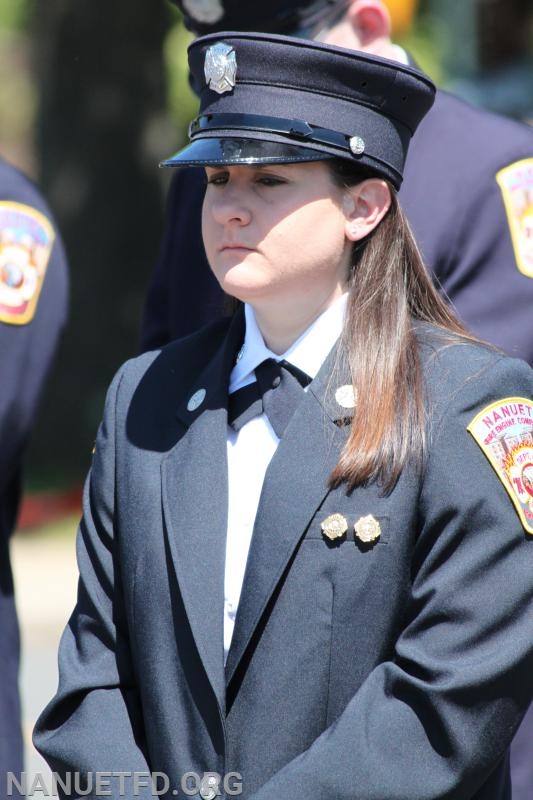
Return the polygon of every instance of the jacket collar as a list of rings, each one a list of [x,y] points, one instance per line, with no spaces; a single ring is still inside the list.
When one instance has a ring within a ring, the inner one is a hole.
[[[205,410],[227,409],[229,378],[244,337],[244,315],[243,308],[239,307],[231,321],[226,335],[221,341],[220,345],[181,399],[177,407],[176,413],[181,422],[188,428]]]
[[[226,337],[179,403],[176,414],[188,429],[162,463],[163,512],[170,551],[190,626],[208,679],[224,714],[226,684],[235,674],[272,595],[310,522],[329,490],[328,480],[346,440],[353,409],[350,404],[348,371],[335,345],[310,387],[289,425],[267,470],[256,519],[233,637],[224,675],[223,634],[224,577],[228,482],[227,469],[227,397],[229,376],[243,337],[243,315],[240,311],[232,321]]]

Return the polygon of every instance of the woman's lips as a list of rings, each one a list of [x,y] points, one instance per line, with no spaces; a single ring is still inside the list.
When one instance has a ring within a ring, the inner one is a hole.
[[[219,248],[219,252],[228,251],[235,251],[233,250],[242,251],[246,251],[250,252],[255,249],[240,243],[225,243]]]

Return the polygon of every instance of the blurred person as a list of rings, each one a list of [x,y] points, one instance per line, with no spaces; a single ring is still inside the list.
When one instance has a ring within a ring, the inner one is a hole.
[[[509,353],[533,363],[533,266],[530,255],[530,242],[524,234],[521,219],[533,193],[533,131],[528,126],[476,108],[439,89],[434,106],[416,133],[407,163],[400,197],[427,265],[469,329]],[[205,186],[201,171],[185,171],[175,174],[169,193],[166,229],[146,299],[141,335],[141,350],[150,350],[195,330],[223,314],[223,295],[208,267],[200,234],[200,210]],[[391,24],[386,4],[380,0],[280,0],[255,4],[227,0],[186,0],[177,4],[183,13],[185,24],[196,35],[224,29],[292,33],[410,63],[410,57],[390,40]]]
[[[25,449],[37,412],[38,403],[66,320],[68,285],[67,267],[63,248],[47,205],[32,182],[25,175],[0,158],[0,798],[7,792],[6,776],[9,771],[19,776],[23,768],[23,748],[18,678],[20,645],[9,553],[9,539],[15,528],[21,495],[21,476]]]
[[[510,800],[507,747],[532,694],[533,509],[530,491],[520,478],[533,462],[533,370],[469,335],[433,286],[396,198],[410,137],[434,100],[434,87],[425,75],[395,61],[299,39],[234,32],[200,38],[189,49],[190,68],[201,97],[200,115],[190,125],[190,144],[166,162],[168,166],[205,166],[207,185],[203,207],[203,239],[213,272],[225,292],[238,301],[234,315],[122,366],[110,388],[86,488],[78,544],[80,575],[78,602],[61,641],[59,690],[36,724],[35,743],[74,794],[151,797],[154,772],[159,796],[189,795],[207,800],[236,794],[246,800],[353,800]]]

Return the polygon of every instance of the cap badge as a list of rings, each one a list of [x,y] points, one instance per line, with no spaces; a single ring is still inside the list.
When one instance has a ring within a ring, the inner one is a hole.
[[[360,518],[354,525],[355,536],[362,542],[366,544],[375,542],[381,535],[381,528],[377,519],[373,515],[368,515]]]
[[[220,0],[182,0],[183,7],[190,17],[198,22],[206,24],[212,24],[218,22],[225,14],[224,8]]]
[[[365,150],[365,142],[361,137],[357,136],[350,137],[349,144],[350,150],[353,155],[362,155]]]
[[[211,89],[220,94],[231,91],[235,85],[236,73],[237,67],[236,54],[232,47],[220,42],[208,48],[206,53],[204,69],[206,81]]]
[[[321,524],[321,529],[324,536],[332,541],[342,538],[346,533],[348,529],[348,524],[344,516],[338,513],[334,513],[326,518]]]

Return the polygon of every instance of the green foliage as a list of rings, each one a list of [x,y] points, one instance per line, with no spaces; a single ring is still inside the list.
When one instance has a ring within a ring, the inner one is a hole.
[[[427,73],[437,85],[441,85],[447,80],[443,64],[448,33],[446,25],[434,15],[428,12],[421,12],[418,16],[413,27],[399,42],[413,57],[421,69]]]
[[[17,155],[23,163],[25,159],[22,153],[26,145],[28,133],[32,125],[35,106],[34,88],[30,77],[29,64],[29,45],[26,31],[33,5],[33,0],[0,0],[0,141],[2,145],[3,155],[17,161]]]
[[[199,103],[198,99],[190,87],[188,77],[187,47],[192,40],[192,36],[184,27],[178,17],[170,29],[165,41],[164,56],[167,69],[168,95],[168,103],[173,122],[177,129],[176,148],[186,142],[189,122],[196,116]]]
[[[29,41],[23,31],[7,31],[0,26],[0,140],[3,156],[13,158],[17,163],[17,154],[20,158],[26,150],[29,135],[34,118],[36,98],[34,85],[30,73]],[[0,6],[4,0],[0,0]]]
[[[0,0],[0,30],[17,31],[25,29],[28,23],[32,8],[32,0]]]

